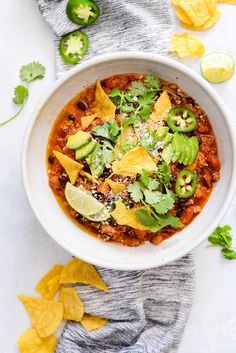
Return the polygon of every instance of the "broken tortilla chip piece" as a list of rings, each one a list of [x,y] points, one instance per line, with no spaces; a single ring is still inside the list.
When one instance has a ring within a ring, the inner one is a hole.
[[[217,8],[217,1],[215,0],[178,0],[178,2],[177,6],[183,9],[188,16],[192,23],[194,27],[202,26],[203,25],[208,21],[209,21],[214,14]]]
[[[43,277],[39,282],[36,287],[36,291],[40,293],[44,299],[53,299],[60,287],[60,276],[63,266],[61,265],[56,264],[47,274],[43,276]]]
[[[142,170],[155,171],[157,167],[156,168],[156,164],[153,160],[150,155],[145,148],[141,147],[137,147],[129,151],[118,161],[114,161],[112,165],[112,170],[114,174],[129,176],[134,176],[137,174],[142,172]]]
[[[153,123],[155,123],[161,120],[166,120],[168,112],[172,109],[172,106],[168,93],[164,90],[154,105],[154,108],[152,113],[150,117],[151,120],[150,121],[149,127],[152,128]]]
[[[58,160],[65,170],[69,178],[71,183],[74,184],[77,178],[79,173],[83,167],[81,164],[73,160],[73,159],[62,153],[57,151],[53,151],[53,152]]]
[[[81,124],[82,130],[84,130],[96,119],[97,115],[98,114],[94,114],[90,115],[81,117]]]
[[[127,209],[123,202],[121,201],[116,201],[115,204],[116,206],[115,210],[113,210],[111,214],[112,216],[115,220],[118,225],[126,225],[131,227],[135,229],[144,230],[149,230],[151,229],[145,226],[138,220],[136,216],[136,212],[137,208]]]
[[[124,126],[123,129],[122,134],[119,135],[114,148],[114,154],[115,160],[119,160],[122,156],[124,154],[123,151],[123,146],[125,141],[129,141],[133,146],[137,145],[137,137],[134,130],[132,126]]]
[[[58,297],[58,301],[62,303],[64,307],[64,311],[63,318],[65,320],[70,320],[79,322],[82,318],[84,314],[84,306],[78,295],[76,290],[75,287],[65,287],[61,289]]]
[[[66,265],[65,265],[62,271],[60,279],[60,282],[64,284],[72,284],[79,283],[88,284],[98,288],[104,291],[108,291],[108,289],[106,285],[95,268],[95,267],[79,259],[75,258],[74,258]]]
[[[107,179],[106,182],[110,187],[112,191],[113,194],[115,195],[125,190],[127,186],[124,184],[119,182],[115,182],[109,179]]]
[[[116,107],[105,92],[104,91],[101,85],[99,80],[98,79],[96,83],[95,100],[95,108],[97,111],[97,117],[101,119],[102,121],[106,122],[115,118],[115,115]]]
[[[218,8],[212,18],[204,24],[204,25],[196,27],[192,25],[186,24],[188,23],[181,22],[181,25],[185,28],[191,30],[201,31],[204,30],[208,29],[213,26],[216,22],[218,22],[222,14],[220,10]]]
[[[46,338],[42,338],[38,335],[37,331],[33,328],[31,328],[24,332],[18,339],[18,345],[20,353],[52,353],[54,352],[57,345],[57,338],[54,336],[50,336]]]
[[[95,178],[90,174],[82,170],[80,173],[81,175],[86,177],[89,181],[95,184],[99,185],[99,183],[97,179]]]
[[[178,18],[182,21],[187,24],[192,25],[192,22],[188,15],[182,8],[178,8],[177,13],[176,13]]]
[[[22,295],[19,295],[19,298],[22,302],[27,310],[32,322],[32,325],[36,330],[40,337],[44,338],[49,336],[53,334],[57,329],[61,322],[63,317],[63,304],[55,301]]]
[[[103,326],[107,324],[108,320],[104,318],[96,316],[95,316],[88,314],[84,314],[84,315],[80,322],[83,327],[88,331],[92,331],[96,329],[102,328]]]
[[[170,50],[172,52],[176,52],[181,58],[186,57],[198,57],[203,55],[205,51],[204,45],[201,42],[197,37],[189,33],[182,33],[180,34],[174,34],[171,39]]]

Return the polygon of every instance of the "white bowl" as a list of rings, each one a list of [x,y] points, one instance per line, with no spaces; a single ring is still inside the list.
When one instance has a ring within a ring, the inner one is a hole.
[[[217,93],[205,80],[188,68],[173,60],[150,53],[131,52],[123,53],[104,54],[77,66],[56,82],[53,88],[47,96],[39,111],[33,117],[31,125],[26,133],[23,151],[23,177],[26,191],[29,201],[38,220],[53,239],[72,254],[90,263],[104,267],[123,270],[131,270],[144,269],[161,266],[185,255],[207,238],[219,223],[229,207],[235,188],[235,152],[234,139],[225,106]],[[53,124],[57,116],[66,103],[70,100],[83,88],[89,84],[94,83],[96,79],[102,79],[118,73],[149,73],[154,73],[161,78],[176,83],[199,103],[208,115],[216,135],[221,163],[221,178],[217,183],[208,202],[198,217],[188,226],[176,235],[157,246],[150,244],[144,245],[137,248],[132,248],[104,242],[84,232],[66,216],[58,204],[48,184],[45,156],[48,137]]]

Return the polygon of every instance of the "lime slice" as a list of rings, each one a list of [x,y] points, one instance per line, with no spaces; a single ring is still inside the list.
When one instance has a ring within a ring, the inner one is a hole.
[[[229,55],[222,53],[211,53],[204,57],[201,62],[201,69],[203,77],[207,79],[209,81],[215,83],[219,83],[224,82],[230,79],[231,79],[234,74],[234,62],[233,58]]]
[[[65,196],[67,201],[72,208],[82,215],[86,217],[88,216],[97,214],[101,212],[105,207],[103,204],[98,201],[98,200],[88,193],[82,188],[73,186],[71,183],[67,182],[65,189]]]
[[[94,214],[95,215],[91,215],[83,216],[90,220],[94,222],[101,222],[107,220],[109,217],[110,219],[110,210],[109,212],[108,208],[104,207],[104,209],[98,213]]]

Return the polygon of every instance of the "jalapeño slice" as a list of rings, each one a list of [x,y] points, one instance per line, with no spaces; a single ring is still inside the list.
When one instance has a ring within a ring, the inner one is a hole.
[[[69,0],[67,4],[66,11],[67,15],[72,22],[81,25],[89,25],[95,22],[99,16],[100,15],[100,11],[98,6],[93,2],[95,1],[87,0]]]
[[[175,186],[175,190],[178,197],[183,198],[188,198],[192,196],[195,192],[197,188],[198,184],[198,178],[196,173],[191,170],[187,169],[183,169],[178,173]]]
[[[85,54],[88,48],[89,41],[87,35],[83,32],[79,30],[75,30],[75,31],[69,33],[63,36],[60,42],[59,47],[59,51],[61,56],[66,63],[72,64],[76,64]]]
[[[190,132],[197,128],[198,124],[198,121],[196,116],[191,110],[184,107],[178,107],[170,110],[167,117],[167,123],[170,129],[175,132]]]

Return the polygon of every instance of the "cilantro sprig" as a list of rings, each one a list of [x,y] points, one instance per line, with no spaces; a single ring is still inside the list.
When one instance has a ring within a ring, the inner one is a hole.
[[[231,226],[227,225],[223,226],[221,226],[217,227],[213,233],[208,237],[208,241],[213,245],[211,246],[218,246],[222,247],[222,248],[221,252],[224,257],[229,260],[235,260],[236,258],[236,252],[232,246],[232,236],[230,233],[231,229],[232,230]]]
[[[145,207],[138,208],[136,212],[136,216],[142,224],[149,227],[154,232],[155,232],[168,225],[170,225],[175,228],[179,228],[184,227],[179,218],[173,216],[168,212],[173,206],[176,201],[176,195],[172,191],[167,188],[170,180],[170,173],[169,166],[164,163],[159,166],[159,167],[156,173],[151,172],[144,170],[138,180],[128,186],[127,190],[135,203],[142,203]]]
[[[23,65],[20,70],[20,77],[21,81],[26,82],[26,85],[19,85],[15,87],[13,99],[13,102],[20,107],[18,111],[10,118],[4,121],[0,121],[0,126],[4,125],[16,118],[21,112],[27,102],[29,95],[29,83],[30,83],[35,80],[43,79],[45,75],[45,67],[38,62],[33,62],[26,65]]]
[[[112,120],[108,122],[101,125],[98,125],[93,128],[92,133],[93,135],[102,137],[114,142],[115,142],[120,132],[120,129],[118,125],[116,120]]]

